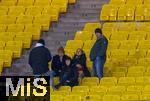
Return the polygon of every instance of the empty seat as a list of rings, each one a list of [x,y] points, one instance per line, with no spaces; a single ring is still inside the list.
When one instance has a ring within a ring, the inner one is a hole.
[[[65,96],[63,101],[71,101],[69,100],[74,101],[82,101],[82,100],[81,96],[75,95],[69,95]]]
[[[83,31],[87,31],[92,33],[93,34],[96,28],[101,28],[101,24],[99,23],[86,23],[84,27]]]
[[[144,23],[139,23],[138,27],[137,28],[138,31],[149,31],[150,29],[150,23],[148,22],[142,22]]]
[[[128,57],[131,58],[144,58],[146,56],[147,52],[146,50],[129,50],[129,54]]]
[[[115,50],[111,50],[111,56],[109,57],[114,58],[121,58],[119,59],[126,58],[128,55],[128,51],[119,49],[113,49]],[[119,53],[119,54],[118,55],[118,53]]]
[[[32,6],[34,4],[34,0],[27,0],[29,1],[25,0],[18,0],[17,6],[18,5],[19,6],[23,6],[27,7],[28,6]]]
[[[127,95],[122,95],[121,97],[121,101],[130,101],[131,100],[132,101],[139,100],[139,96],[135,94],[125,94]]]
[[[50,100],[53,101],[62,101],[62,96],[58,95],[50,95]]]
[[[149,85],[150,83],[150,77],[136,77],[136,85],[142,85],[140,86]]]
[[[79,48],[82,48],[83,46],[83,42],[79,40],[68,40],[66,44],[65,50],[66,49],[71,49],[75,51]]]
[[[145,67],[149,66],[150,62],[150,58],[141,58],[138,60],[138,64],[137,65],[141,66],[145,66]]]
[[[17,18],[15,17],[17,16],[9,15],[1,15],[0,18],[0,24],[15,24]]]
[[[29,15],[20,15],[22,16],[18,16],[16,23],[19,24],[32,24],[33,20],[33,16]]]
[[[109,4],[117,5],[121,5],[126,3],[126,0],[110,0]]]
[[[4,24],[0,24],[0,32],[5,32],[7,28],[8,27]]]
[[[149,85],[145,86],[145,87],[143,91],[144,94],[150,94],[150,85]]]
[[[118,30],[121,31],[130,31],[126,33],[128,33],[132,31],[135,31],[137,28],[137,26],[135,22],[120,22],[122,23],[118,23],[117,27],[118,25]]]
[[[116,95],[121,95],[125,93],[126,89],[126,87],[124,86],[111,86],[108,90],[107,94]]]
[[[121,41],[121,45],[120,45],[119,49],[125,49],[129,50],[132,49],[136,49],[138,44],[138,41],[131,40],[127,40],[125,41]]]
[[[24,25],[20,24],[10,24],[9,26],[8,24],[7,32],[23,32],[24,28]]]
[[[118,29],[117,23],[111,22],[107,23],[109,22],[105,23],[104,22],[102,29],[104,33],[108,31],[117,31]]]
[[[9,9],[8,15],[15,15],[16,16],[23,15],[25,11],[25,7],[23,6],[10,6]]]
[[[4,41],[0,41],[0,50],[3,50],[5,46],[5,42]]]
[[[117,83],[117,78],[113,77],[103,77],[100,81],[100,85],[106,86],[110,86],[118,84]]]
[[[75,86],[72,88],[72,92],[89,92],[89,87],[87,86]]]
[[[148,40],[143,40],[139,42],[139,44],[138,48],[141,49],[150,49],[150,41]]]
[[[120,101],[120,96],[116,95],[105,95],[102,100],[103,101]]]
[[[4,33],[0,33],[0,40],[6,42],[15,40],[14,39],[15,35],[12,33],[2,32]]]
[[[8,7],[6,6],[0,6],[0,14],[2,15],[6,15],[8,12]]]
[[[118,84],[118,85],[127,86],[136,84],[135,83],[135,78],[133,77],[121,77],[120,79],[119,77]]]
[[[118,32],[113,32],[110,38],[110,40],[127,40],[128,36],[128,32],[124,31],[116,31]]]
[[[126,3],[126,5],[142,5],[143,4],[143,0],[127,0]]]
[[[63,86],[61,87],[60,87],[58,91],[66,91],[71,92],[71,87],[69,86]]]
[[[149,100],[150,98],[150,94],[144,94],[140,95],[140,100]]]
[[[89,101],[101,101],[102,98],[100,96],[96,95],[90,95],[85,97],[84,96],[83,101],[91,100]]]
[[[133,77],[142,76],[143,76],[143,74],[145,71],[145,67],[141,66],[132,66],[134,67],[130,67],[128,68],[128,72],[127,76]]]
[[[35,0],[34,5],[37,6],[50,6],[52,0],[41,0],[43,1],[39,0]]]
[[[83,50],[90,50],[93,46],[95,42],[95,40],[88,40],[84,42]]]
[[[87,82],[91,82],[94,83],[99,84],[99,78],[95,77],[87,77],[83,78],[81,82],[83,83]]]
[[[130,33],[129,34],[129,38],[127,39],[132,40],[145,40],[147,35],[148,34],[144,31],[134,31]]]
[[[77,31],[75,35],[75,39],[73,40],[83,40],[81,41],[91,40],[93,35],[91,35],[93,34],[86,31]]]
[[[104,96],[107,92],[108,88],[104,86],[91,86],[89,94],[92,95]]]
[[[128,86],[127,89],[127,93],[130,94],[135,94],[140,95],[141,94],[143,90],[143,86],[138,86],[134,85],[136,86]]]
[[[118,49],[120,45],[120,41],[116,40],[110,40],[108,44],[108,50],[117,49]]]
[[[42,13],[43,7],[41,6],[29,6],[31,7],[27,7],[26,10],[25,14],[28,15],[35,16],[36,15],[40,15]]]

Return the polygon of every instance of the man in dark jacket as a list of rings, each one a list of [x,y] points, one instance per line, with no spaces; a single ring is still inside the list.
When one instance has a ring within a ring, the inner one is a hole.
[[[49,67],[48,63],[50,62],[52,58],[51,59],[51,54],[49,50],[45,47],[45,41],[42,39],[40,39],[33,50],[30,52],[29,61],[29,63],[33,70],[34,75],[43,75],[49,72]]]
[[[96,37],[97,35],[97,40],[93,46],[90,53],[90,58],[92,62],[93,60],[93,65],[94,75],[100,77],[98,78],[102,78],[103,74],[103,69],[106,59],[106,54],[108,43],[108,41],[104,35],[102,35],[102,30],[98,28],[95,30]]]

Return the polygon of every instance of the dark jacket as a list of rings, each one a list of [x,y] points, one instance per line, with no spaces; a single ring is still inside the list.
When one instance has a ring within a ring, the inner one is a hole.
[[[104,36],[101,37],[101,38],[96,41],[92,48],[90,53],[90,57],[91,61],[94,61],[95,60],[97,56],[104,57],[106,57],[106,53],[108,44],[108,41],[106,37]]]
[[[49,72],[48,63],[51,61],[52,57],[51,59],[51,54],[49,50],[45,47],[43,46],[39,46],[41,47],[37,47],[33,49],[30,53],[29,59],[29,63],[33,70],[33,73],[37,75],[40,75],[47,72],[48,70]]]
[[[60,56],[59,55],[55,55],[53,58],[51,66],[53,71],[57,73],[60,73],[60,71],[63,72],[67,69],[65,69],[66,65],[66,61],[69,57],[70,60],[71,58],[66,55],[63,56],[62,61],[60,61]]]
[[[84,76],[88,77],[87,76],[89,77],[90,75],[91,77],[90,73],[87,68],[86,63],[86,56],[87,55],[83,54],[80,56],[75,55],[73,58],[72,63],[75,67],[76,64],[80,64],[82,67],[84,74]]]

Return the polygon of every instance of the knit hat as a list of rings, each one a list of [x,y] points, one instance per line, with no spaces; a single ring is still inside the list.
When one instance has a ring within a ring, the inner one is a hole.
[[[96,28],[95,31],[95,33],[101,33],[102,35],[102,30],[100,28]]]
[[[44,45],[45,45],[45,41],[43,39],[39,39],[38,42],[39,43],[43,44]]]

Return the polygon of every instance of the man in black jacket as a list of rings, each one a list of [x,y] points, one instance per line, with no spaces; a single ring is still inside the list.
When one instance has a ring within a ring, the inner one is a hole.
[[[33,70],[33,74],[36,75],[44,75],[48,73],[49,71],[49,66],[48,64],[51,60],[52,59],[50,51],[45,47],[45,41],[42,39],[40,39],[33,50],[30,52],[29,61],[29,63]]]
[[[108,43],[108,42],[107,38],[103,35],[102,34],[102,30],[98,28],[95,30],[96,37],[97,35],[97,40],[93,46],[90,53],[90,58],[92,62],[93,60],[93,65],[94,75],[100,77],[98,78],[102,78],[103,74],[103,69],[106,59],[106,54]]]

